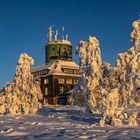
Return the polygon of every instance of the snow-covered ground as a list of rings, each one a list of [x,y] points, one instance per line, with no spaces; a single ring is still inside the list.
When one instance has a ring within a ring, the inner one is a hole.
[[[33,140],[35,139],[40,140],[44,140],[48,139],[50,140],[55,139],[59,140],[59,139],[63,140],[72,139],[93,139],[93,140],[97,139],[101,140],[108,139],[116,140],[117,139],[132,139],[136,140],[140,139],[140,127],[133,128],[112,127],[101,127],[98,125],[98,121],[100,117],[99,115],[95,114],[91,114],[85,113],[83,108],[78,107],[74,106],[44,106],[43,108],[38,115],[29,115],[0,115],[0,140]]]

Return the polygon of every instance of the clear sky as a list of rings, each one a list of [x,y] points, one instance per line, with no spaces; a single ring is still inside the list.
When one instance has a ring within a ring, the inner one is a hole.
[[[80,40],[87,40],[89,35],[96,36],[100,43],[101,50],[103,61],[108,61],[114,66],[117,54],[126,50],[133,46],[130,41],[130,33],[132,30],[132,22],[137,19],[140,14],[140,0],[0,0],[0,86],[2,86],[7,82],[12,80],[15,72],[16,64],[18,60],[20,53],[26,53],[33,57],[35,61],[35,65],[44,64],[45,58],[45,47],[44,47],[47,42],[47,32],[50,25],[54,25],[54,29],[58,28],[60,31],[64,25],[66,34],[69,34],[69,39],[72,43],[73,47],[73,59],[78,62],[78,58],[75,54],[75,48]]]

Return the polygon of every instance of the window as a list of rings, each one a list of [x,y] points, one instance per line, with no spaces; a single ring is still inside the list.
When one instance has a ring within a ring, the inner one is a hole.
[[[72,79],[67,79],[66,84],[72,84]]]
[[[37,76],[37,73],[32,74],[35,76]]]
[[[48,88],[45,88],[45,95],[48,95]]]
[[[43,76],[45,73],[44,69],[42,72]]]
[[[39,70],[38,75],[40,75],[40,71]]]
[[[73,74],[73,70],[71,69],[63,69],[63,72],[69,74]]]
[[[79,70],[74,70],[74,74],[78,75],[79,74]]]
[[[49,73],[48,72],[48,70],[45,70],[45,74]]]
[[[77,74],[76,70],[74,70],[74,74]]]
[[[38,75],[42,75],[42,71],[37,72],[40,74]]]
[[[58,81],[58,83],[63,84],[64,84],[64,78],[59,78]]]
[[[38,73],[36,72],[32,74],[35,76],[38,76]]]
[[[42,75],[42,71],[40,71],[40,75]]]
[[[74,84],[78,84],[78,80],[74,80]]]
[[[49,79],[44,79],[44,84],[48,84],[49,83]]]
[[[64,91],[64,87],[60,87],[60,93],[63,93]]]

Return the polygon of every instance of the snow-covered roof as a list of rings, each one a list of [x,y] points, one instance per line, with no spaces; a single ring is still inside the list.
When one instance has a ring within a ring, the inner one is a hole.
[[[79,69],[79,65],[74,62],[75,61],[71,61],[65,62],[67,61],[61,61],[60,63],[63,69],[64,68],[70,68]]]
[[[41,66],[31,67],[31,72],[34,72],[45,69],[47,66],[45,65],[39,65]]]
[[[52,69],[52,68],[54,64],[54,63],[51,62],[47,65],[42,65],[34,67],[31,67],[31,71],[32,73],[35,72],[42,70],[48,69]]]
[[[79,69],[79,65],[77,64],[73,61],[59,60],[55,60],[57,61],[52,61],[47,64],[48,65],[43,65],[35,67],[32,67],[31,70],[32,73],[37,72],[42,70],[46,70],[46,69],[50,71],[44,75],[42,76],[53,75],[69,75],[65,73],[62,71],[63,68],[68,69],[77,69],[77,70]],[[75,74],[71,74],[76,76],[78,75]],[[41,75],[40,77],[42,77]]]
[[[61,76],[59,75],[64,76],[77,77],[81,77],[81,75],[71,74],[67,74],[63,72],[64,73],[52,73],[48,72],[48,74],[38,76],[41,77],[43,77],[51,75],[58,75]]]
[[[49,46],[51,44],[62,44],[71,45],[71,42],[67,40],[52,40],[54,41],[50,41],[48,42]]]

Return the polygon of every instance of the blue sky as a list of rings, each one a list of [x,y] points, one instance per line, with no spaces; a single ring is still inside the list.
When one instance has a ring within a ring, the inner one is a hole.
[[[130,33],[132,30],[132,22],[137,19],[140,14],[140,0],[75,0],[0,0],[0,86],[3,86],[7,82],[12,80],[15,72],[16,64],[18,60],[20,53],[26,53],[33,57],[35,61],[35,65],[44,64],[45,58],[45,46],[47,42],[47,32],[50,25],[54,25],[54,29],[58,28],[60,31],[64,25],[66,34],[69,34],[69,39],[72,43],[73,47],[73,59],[78,62],[78,58],[75,54],[75,48],[80,40],[87,40],[89,35],[96,36],[100,43],[101,50],[103,61],[107,61],[114,65],[118,53],[125,51],[131,47],[132,47],[132,43],[130,41]]]

